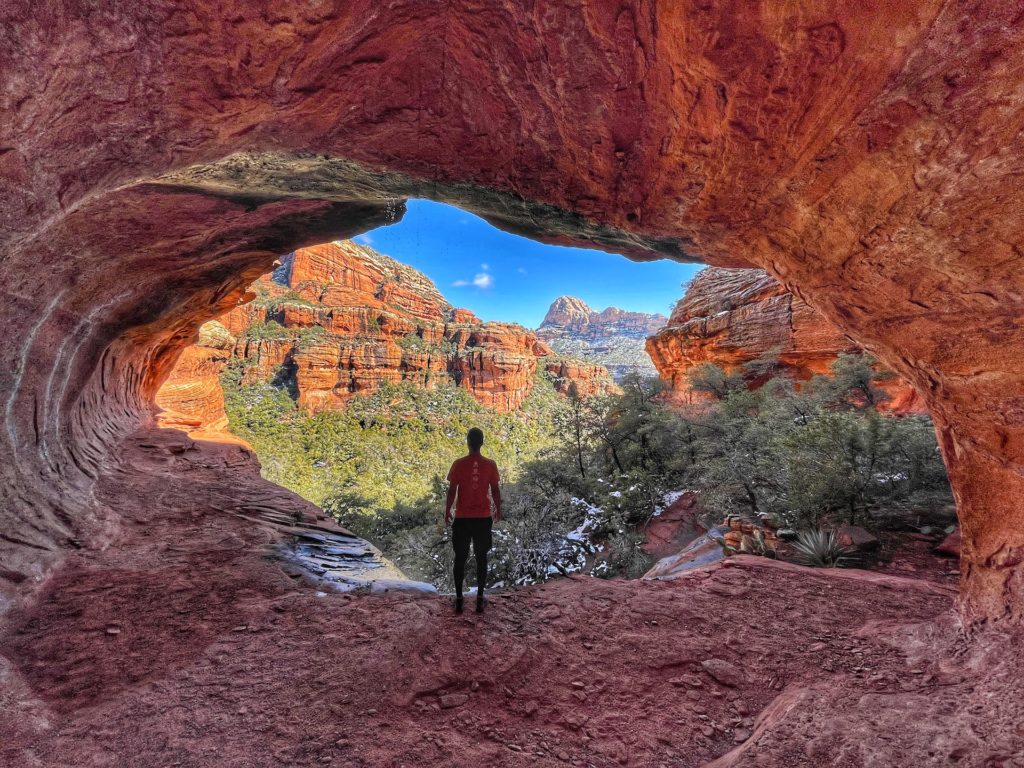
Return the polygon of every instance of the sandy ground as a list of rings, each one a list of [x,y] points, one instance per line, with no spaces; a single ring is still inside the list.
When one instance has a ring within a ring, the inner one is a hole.
[[[954,618],[948,565],[916,569],[912,578],[867,572],[824,572],[742,557],[672,582],[604,581],[581,576],[492,596],[485,614],[454,616],[447,598],[401,594],[326,594],[286,574],[266,555],[269,531],[201,501],[240,487],[231,467],[200,450],[177,455],[156,443],[145,457],[109,473],[96,492],[100,503],[133,500],[114,545],[72,555],[32,602],[5,617],[0,632],[0,766],[26,766],[699,766],[720,758],[717,765],[786,766],[1024,766],[1020,638],[992,630],[970,638],[960,635]]]

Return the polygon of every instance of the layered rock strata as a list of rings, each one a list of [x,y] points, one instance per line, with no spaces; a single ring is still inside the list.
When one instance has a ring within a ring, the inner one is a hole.
[[[691,389],[690,374],[701,365],[712,364],[732,373],[746,370],[750,386],[758,386],[769,376],[783,375],[800,382],[829,372],[841,353],[862,353],[860,346],[804,301],[790,292],[772,276],[759,269],[705,268],[695,277],[676,306],[666,326],[647,340],[646,347],[661,377],[671,385],[674,398],[681,402],[697,402],[704,395]],[[878,409],[902,413],[925,411],[923,400],[907,381],[880,368],[874,383],[884,396],[877,405]]]
[[[644,340],[662,328],[668,320],[664,315],[626,311],[613,306],[599,312],[593,310],[580,298],[569,296],[560,296],[552,303],[537,331],[538,337],[547,343],[558,353],[582,358],[590,362],[605,366],[618,382],[631,373],[655,375],[656,371],[644,346]]]
[[[76,547],[106,546],[117,514],[96,504],[91,493],[99,470],[126,437],[151,419],[155,393],[204,322],[228,310],[277,256],[304,246],[351,236],[400,217],[403,199],[414,196],[456,204],[505,228],[545,241],[599,247],[638,258],[692,259],[727,267],[762,267],[921,392],[934,419],[959,509],[963,538],[963,615],[970,621],[1024,621],[1024,328],[1023,217],[1024,105],[1018,95],[1024,60],[1024,27],[1016,4],[920,1],[837,4],[820,0],[786,3],[631,2],[543,3],[355,0],[342,6],[251,2],[231,7],[189,0],[165,4],[143,0],[121,5],[16,3],[3,6],[0,114],[0,228],[6,332],[0,341],[2,409],[0,556],[6,568],[0,594],[35,588],[51,566]]]
[[[452,307],[425,275],[365,246],[344,240],[300,249],[284,258],[280,266],[253,284],[251,301],[202,326],[197,345],[187,348],[157,396],[162,425],[215,434],[227,428],[219,376],[232,359],[242,367],[242,384],[269,380],[292,391],[299,405],[310,413],[343,409],[354,395],[373,393],[384,383],[409,382],[425,389],[452,382],[468,391],[479,403],[503,412],[519,408],[534,386],[536,371],[545,370],[561,393],[588,396],[606,392],[611,384],[607,371],[601,366],[558,358],[535,334],[516,324],[480,321],[471,311]]]

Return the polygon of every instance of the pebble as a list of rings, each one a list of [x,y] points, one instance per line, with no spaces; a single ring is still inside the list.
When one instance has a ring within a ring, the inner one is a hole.
[[[458,707],[468,702],[469,698],[468,694],[460,694],[456,693],[443,696],[439,699],[441,707],[447,709]]]
[[[721,684],[728,687],[736,687],[742,683],[744,679],[743,673],[731,664],[721,659],[712,658],[701,662],[701,667],[714,679]]]

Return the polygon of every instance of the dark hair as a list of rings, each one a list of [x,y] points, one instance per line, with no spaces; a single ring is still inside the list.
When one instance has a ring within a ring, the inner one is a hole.
[[[484,443],[484,434],[481,429],[474,427],[469,430],[467,434],[467,443],[470,449],[475,451],[480,449]]]

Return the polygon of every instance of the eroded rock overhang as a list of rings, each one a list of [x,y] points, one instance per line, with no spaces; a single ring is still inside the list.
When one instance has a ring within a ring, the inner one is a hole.
[[[543,239],[596,246],[642,258],[661,253],[725,266],[762,266],[919,389],[934,415],[963,520],[964,609],[969,617],[1021,619],[1024,614],[1024,347],[1020,161],[1024,151],[1022,20],[1013,6],[929,1],[838,5],[821,1],[719,5],[694,2],[574,3],[364,2],[295,7],[255,1],[224,12],[196,1],[112,8],[20,6],[5,9],[0,160],[7,332],[0,343],[4,357],[3,560],[13,579],[36,576],[63,551],[108,533],[109,518],[89,500],[91,480],[122,436],[147,419],[158,380],[201,321],[230,306],[277,255],[297,246],[354,234],[393,218],[404,196],[417,195],[459,204],[508,229]]]

